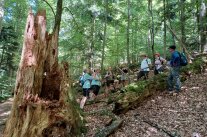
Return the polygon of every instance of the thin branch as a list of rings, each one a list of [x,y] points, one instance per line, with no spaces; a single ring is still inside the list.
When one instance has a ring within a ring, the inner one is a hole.
[[[51,9],[53,13],[53,14],[55,18],[55,13],[51,5],[45,0],[43,0],[45,3],[46,1],[46,3]]]
[[[67,9],[70,13],[71,14],[74,21],[78,29],[80,30],[80,28],[74,16],[74,15],[71,10],[67,7],[63,7],[63,9]]]
[[[179,42],[186,53],[188,58],[188,61],[191,62],[191,56],[187,49],[186,48],[186,44],[184,44],[181,40],[176,34],[174,30],[172,30],[172,28],[166,24],[167,29],[168,28],[178,41]]]

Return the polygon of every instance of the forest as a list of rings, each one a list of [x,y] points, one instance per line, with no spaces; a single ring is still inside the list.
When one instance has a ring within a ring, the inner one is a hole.
[[[25,137],[34,136],[53,137],[58,136],[62,137],[85,136],[109,137],[124,136],[141,136],[160,137],[164,136],[177,137],[184,137],[188,136],[199,137],[207,136],[207,119],[206,104],[207,96],[205,92],[207,88],[206,82],[207,68],[207,0],[202,0],[0,0],[0,107],[0,135],[7,137]],[[165,70],[162,74],[154,75],[153,71],[156,65],[156,59],[155,54],[159,54],[166,62],[171,60],[172,56],[168,48],[172,45],[176,45],[176,50],[185,55],[188,65],[181,68],[180,78],[182,83],[181,92],[175,97],[164,93],[167,89],[169,70]],[[84,109],[80,108],[82,89],[78,82],[85,68],[94,70],[98,68],[102,77],[100,93],[95,100],[87,100]],[[127,68],[130,74],[127,85],[122,86],[106,93],[104,77],[110,66],[117,77],[123,74],[123,69]],[[143,55],[148,56],[152,63],[152,68],[149,73],[149,80],[136,80],[137,74],[140,70]],[[9,107],[4,106],[11,100]],[[7,108],[9,113],[4,116]],[[173,113],[174,117],[169,115]]]

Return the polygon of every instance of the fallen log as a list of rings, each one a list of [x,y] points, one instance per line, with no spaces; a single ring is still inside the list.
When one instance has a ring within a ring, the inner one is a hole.
[[[123,121],[122,119],[118,118],[118,119],[113,121],[111,124],[111,125],[108,126],[103,128],[96,133],[94,137],[106,137],[110,135],[111,134],[120,127]]]
[[[133,83],[129,85],[126,87],[126,91],[122,93],[116,94],[112,97],[111,96],[110,102],[113,102],[115,105],[113,112],[116,114],[119,114],[124,113],[131,109],[133,109],[139,106],[139,104],[146,100],[149,97],[153,95],[157,94],[166,90],[167,88],[167,73],[162,74],[156,75],[155,76],[145,81],[138,81],[137,83]],[[207,65],[205,61],[200,57],[198,59],[194,60],[194,62],[193,63],[186,66],[181,69],[181,80],[184,81],[190,76],[188,75],[202,73],[204,69]]]

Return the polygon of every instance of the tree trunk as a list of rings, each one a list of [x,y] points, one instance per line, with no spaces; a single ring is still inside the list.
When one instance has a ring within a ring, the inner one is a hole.
[[[4,5],[4,0],[1,0],[0,3],[0,33],[1,35],[2,23],[2,22],[4,14],[4,7],[3,9]]]
[[[61,11],[57,11],[56,16],[60,15],[60,17],[56,17],[56,20],[54,30],[52,34],[48,34],[46,31],[46,12],[42,11],[38,12],[36,16],[30,11],[28,16],[25,30],[23,48],[19,68],[17,73],[14,100],[12,108],[11,113],[7,121],[6,127],[4,131],[4,137],[50,137],[54,136],[69,137],[76,136],[78,132],[79,121],[80,121],[78,112],[75,110],[70,97],[71,97],[68,72],[68,67],[67,63],[63,63],[61,67],[58,63],[58,38],[60,26],[61,17]],[[59,6],[61,5],[60,0],[58,2]]]
[[[105,19],[104,28],[104,36],[103,40],[102,53],[101,66],[101,70],[103,74],[104,66],[103,67],[104,64],[105,53],[106,41],[106,36],[107,38],[106,34],[107,26],[107,22],[108,8],[108,0],[105,0],[105,17],[104,21]]]
[[[163,0],[164,10],[164,40],[163,45],[164,43],[164,50],[163,48],[164,55],[163,53],[165,59],[166,57],[166,0]]]
[[[127,44],[126,42],[127,46],[126,49],[127,47],[127,63],[129,67],[130,64],[130,60],[129,49],[130,51],[129,46],[129,41],[130,33],[129,35],[130,31],[129,33],[130,25],[130,0],[127,0],[128,10],[127,8],[128,12],[127,25]]]
[[[182,43],[186,43],[185,40],[186,42],[185,31],[185,0],[180,0],[180,10],[181,8],[180,17],[180,23],[181,27],[180,25],[181,31],[181,39]],[[184,52],[184,49],[183,50]]]
[[[0,61],[0,69],[3,63],[4,57],[5,47],[5,43],[3,43],[2,51]]]
[[[200,34],[200,16],[198,15],[200,15],[199,11],[200,13],[200,9],[201,1],[200,0],[196,0],[196,17],[197,29],[197,33]],[[200,53],[201,49],[201,44],[199,44],[198,50]],[[199,42],[199,39],[198,40]]]
[[[207,6],[206,8],[207,4],[205,1],[202,1],[201,5],[200,14],[200,41],[201,49],[201,53],[203,52],[207,52]]]
[[[174,34],[170,31],[171,32],[171,36],[172,36],[172,43],[173,45],[176,45],[175,38]],[[172,30],[174,28],[172,27],[172,23],[170,18],[170,14],[168,14],[168,17],[167,18],[168,18],[169,25]],[[166,5],[168,7],[169,4],[169,1],[168,0],[166,2],[167,5]],[[170,10],[168,9],[168,10]],[[169,13],[169,11],[168,12]]]
[[[151,27],[150,32],[151,42],[151,46],[153,58],[152,64],[154,64],[155,59],[154,54],[155,53],[154,50],[154,21],[152,7],[152,0],[148,0],[148,11],[150,15],[151,21],[150,29]]]
[[[115,21],[115,38],[116,52],[116,65],[120,64],[119,63],[119,47],[118,34],[118,29],[119,31],[118,25],[118,21]]]
[[[94,39],[95,24],[95,15],[92,16],[92,22],[91,20],[92,23],[91,28],[91,32],[90,37],[91,35],[90,44],[90,48],[89,63],[89,68],[93,68],[94,67],[93,64],[94,63],[93,60],[94,52],[93,54],[94,50],[93,52],[94,48],[94,41],[95,37]]]

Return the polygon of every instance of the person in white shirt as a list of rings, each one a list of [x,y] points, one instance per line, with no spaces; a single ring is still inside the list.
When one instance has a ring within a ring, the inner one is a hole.
[[[155,56],[155,67],[154,74],[156,75],[163,72],[163,64],[167,63],[166,62],[166,60],[165,59],[161,57],[159,53],[156,53]]]
[[[143,58],[143,59],[141,63],[141,69],[138,74],[137,77],[137,81],[142,77],[144,76],[145,81],[148,77],[148,76],[150,69],[151,61],[146,54],[144,54],[140,56]]]

